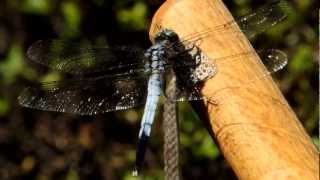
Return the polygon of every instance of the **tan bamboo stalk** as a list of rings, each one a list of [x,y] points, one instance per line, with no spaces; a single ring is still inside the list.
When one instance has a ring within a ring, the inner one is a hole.
[[[319,153],[294,113],[270,76],[263,77],[265,70],[258,56],[243,56],[228,62],[216,60],[215,63],[218,68],[218,73],[211,79],[206,82],[202,90],[203,94],[212,101],[204,101],[209,120],[210,128],[214,134],[223,154],[237,175],[239,179],[300,179],[319,179]],[[229,22],[234,19],[221,0],[167,0],[160,8],[154,16],[150,32],[151,39],[159,28],[168,28],[174,30],[181,37],[188,35]],[[205,38],[201,39],[200,47],[211,59],[254,50],[249,42],[243,34],[235,33],[222,34],[223,31],[218,31]],[[232,26],[230,31],[239,32],[238,26]],[[260,77],[251,84],[253,77]]]

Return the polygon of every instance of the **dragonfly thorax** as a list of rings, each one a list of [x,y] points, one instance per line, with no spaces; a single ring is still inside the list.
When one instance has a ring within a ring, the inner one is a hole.
[[[168,61],[168,57],[170,57],[169,42],[167,41],[163,41],[159,43],[157,43],[155,44],[148,49],[144,54],[147,60],[145,67],[146,71],[157,72],[164,72],[165,70],[165,65],[167,65]]]
[[[172,47],[173,44],[179,41],[179,38],[177,34],[173,31],[168,29],[165,29],[156,34],[155,39],[155,44],[148,49],[145,53],[145,56],[147,60],[145,67],[146,71],[157,72],[163,72],[165,69],[165,65],[169,64],[168,63],[168,58],[173,56],[174,53]]]
[[[155,41],[155,43],[159,43],[166,40],[167,41],[171,42],[169,43],[174,43],[180,40],[179,39],[179,38],[177,34],[172,30],[168,29],[165,29],[161,31],[156,34],[154,39]]]

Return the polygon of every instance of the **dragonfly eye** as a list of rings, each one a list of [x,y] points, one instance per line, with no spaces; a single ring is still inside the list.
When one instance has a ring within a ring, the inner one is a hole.
[[[178,35],[173,31],[168,29],[164,29],[164,30],[156,34],[155,38],[155,42],[160,42],[166,40],[170,42],[177,42],[179,39]]]

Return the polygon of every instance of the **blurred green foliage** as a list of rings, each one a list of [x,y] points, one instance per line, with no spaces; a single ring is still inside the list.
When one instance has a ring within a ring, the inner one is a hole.
[[[51,0],[22,0],[24,1],[18,0],[15,0],[11,1],[7,1],[9,2],[20,10],[24,12],[32,14],[45,15],[49,14],[52,9],[52,4]]]
[[[93,41],[102,45],[124,42],[134,43],[146,47],[151,44],[148,40],[148,27],[151,20],[151,16],[160,5],[161,1],[149,1],[127,0],[118,1],[96,0],[89,1],[73,0],[1,0],[0,5],[0,126],[0,179],[65,179],[69,180],[86,179],[142,179],[142,177],[132,177],[131,172],[135,156],[135,147],[141,109],[106,114],[93,117],[81,117],[70,115],[26,109],[18,106],[16,99],[21,90],[28,84],[41,81],[60,80],[60,74],[46,70],[35,71],[26,60],[25,53],[28,46],[36,40],[58,37],[81,40],[82,42]],[[277,75],[279,84],[284,94],[316,145],[320,146],[318,134],[319,127],[318,82],[318,51],[317,46],[319,34],[317,30],[317,8],[320,2],[313,0],[292,1],[288,11],[290,15],[288,19],[271,30],[255,39],[254,46],[258,48],[278,48],[287,52],[290,59],[287,69]],[[181,103],[179,108],[182,169],[183,179],[235,179],[234,174],[222,157],[218,149],[191,107],[185,103]],[[162,133],[154,130],[146,160],[146,166],[143,179],[154,180],[163,178],[162,159]],[[238,0],[225,2],[236,16],[249,12],[262,4],[251,0]],[[161,125],[158,119],[153,130],[160,129]]]
[[[299,45],[295,54],[292,58],[291,62],[288,68],[291,73],[298,75],[307,71],[312,71],[313,65],[314,67],[313,58],[313,52],[312,47],[311,47],[307,45]]]
[[[147,18],[147,7],[145,3],[137,1],[130,9],[123,9],[118,11],[117,14],[117,19],[122,27],[127,28],[133,30],[146,30],[148,24],[147,21],[146,16]]]
[[[64,27],[65,29],[63,30],[64,36],[70,37],[75,36],[77,36],[80,32],[79,33],[80,28],[81,18],[81,11],[77,5],[78,4],[70,2],[66,1],[68,2],[63,2],[61,5],[61,10],[63,14],[64,20],[65,18]]]
[[[7,114],[10,107],[9,101],[3,98],[1,98],[0,101],[0,117],[5,116]]]
[[[67,174],[66,179],[67,180],[80,180],[80,178],[77,171],[73,169],[70,169]]]
[[[199,159],[208,157],[215,158],[220,155],[220,153],[218,149],[214,144],[213,140],[211,138],[207,133],[205,128],[203,126],[204,124],[198,118],[196,114],[192,109],[192,108],[189,104],[185,102],[181,102],[179,105],[180,111],[178,116],[179,118],[184,121],[180,123],[180,131],[181,129],[180,138],[181,148],[184,149],[189,149],[193,152],[195,157]]]
[[[3,76],[2,83],[7,85],[13,83],[16,79],[18,75],[22,72],[25,64],[23,61],[23,51],[20,46],[16,45],[12,45],[12,46],[5,59],[1,62],[0,63],[0,72],[2,75]]]

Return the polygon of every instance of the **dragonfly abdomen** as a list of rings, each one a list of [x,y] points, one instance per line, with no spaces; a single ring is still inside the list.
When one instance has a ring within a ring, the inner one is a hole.
[[[163,85],[163,74],[159,72],[155,72],[150,75],[150,77],[148,83],[148,94],[145,106],[140,129],[139,133],[138,148],[136,154],[136,159],[135,174],[137,174],[143,161],[144,161],[144,155],[146,150],[147,144],[148,139],[151,133],[151,130],[152,126],[156,113],[156,112],[161,94]]]

